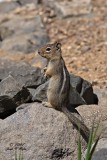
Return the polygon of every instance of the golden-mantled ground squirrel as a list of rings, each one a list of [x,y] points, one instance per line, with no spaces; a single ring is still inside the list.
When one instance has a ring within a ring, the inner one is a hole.
[[[46,68],[44,69],[45,71],[45,75],[50,77],[49,84],[48,88],[47,93],[48,102],[43,102],[43,105],[47,107],[51,107],[55,109],[63,112],[69,119],[77,130],[79,130],[86,142],[88,142],[89,136],[89,130],[86,126],[83,121],[81,121],[77,116],[76,118],[75,113],[69,111],[68,107],[70,106],[70,86],[71,88],[70,82],[70,78],[69,73],[65,65],[65,63],[62,56],[61,45],[60,43],[56,42],[52,44],[48,44],[42,47],[38,50],[39,55],[40,55],[48,60],[48,64]]]

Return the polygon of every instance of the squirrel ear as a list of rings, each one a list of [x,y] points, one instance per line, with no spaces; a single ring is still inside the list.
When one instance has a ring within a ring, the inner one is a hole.
[[[55,42],[55,46],[57,49],[61,49],[61,43],[57,42]]]

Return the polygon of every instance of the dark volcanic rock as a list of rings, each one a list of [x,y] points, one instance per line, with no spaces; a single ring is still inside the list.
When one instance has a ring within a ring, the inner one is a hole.
[[[83,97],[87,104],[95,104],[96,100],[95,102],[95,96],[93,92],[93,89],[91,83],[78,76],[76,76],[72,74],[70,74],[70,82],[73,87],[76,88],[76,89],[81,96],[82,97]]]
[[[26,63],[22,62],[17,62],[17,63],[10,61],[2,59],[0,59],[0,80],[2,80],[7,77],[9,76],[7,75],[12,75],[23,88],[23,86],[26,87],[35,88],[44,82],[45,82],[45,80],[43,76],[43,74],[41,74],[41,70],[39,68],[35,68]]]
[[[17,105],[16,105],[14,101],[11,97],[4,95],[6,96],[0,96],[0,118],[3,119],[14,113],[16,110]]]
[[[8,76],[8,77],[1,81],[0,84],[0,118],[3,118],[5,114],[7,117],[12,111],[12,114],[14,110],[15,112],[16,107],[21,104],[24,103],[28,102],[31,98],[31,94],[30,93],[27,89],[28,88],[22,88],[20,84],[11,76]]]
[[[70,74],[70,84],[79,92],[77,93],[81,93],[81,91],[83,80],[81,77],[77,76],[73,75],[75,74]]]
[[[0,2],[0,14],[8,13],[17,8],[19,5],[18,3],[14,1],[9,1],[11,2]]]
[[[47,90],[47,89],[49,82],[48,81],[38,87],[35,91],[35,92],[32,98],[33,101],[37,101],[42,102],[43,101],[47,101],[47,92],[46,94]]]
[[[84,98],[87,104],[95,104],[96,103],[95,98],[93,91],[93,89],[91,83],[85,80],[83,80],[81,91],[80,95]]]
[[[35,88],[41,84],[45,82],[45,80],[42,74],[41,75],[41,71],[39,68],[35,68],[26,63],[22,62],[18,62],[16,63],[12,61],[5,60],[1,58],[0,61],[0,105],[1,113],[0,118],[4,118],[9,115],[15,111],[16,107],[31,100],[31,97],[32,95],[26,87]],[[5,96],[7,97],[4,97]]]

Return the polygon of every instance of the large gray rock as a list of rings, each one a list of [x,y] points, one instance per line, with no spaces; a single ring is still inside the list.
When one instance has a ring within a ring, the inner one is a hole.
[[[102,138],[106,137],[107,139],[107,117],[106,119],[107,115],[107,108],[106,106],[92,105],[82,105],[76,108],[79,113],[80,113],[83,118],[84,120],[85,118],[85,122],[88,126],[92,127],[93,122],[95,122],[95,126],[97,123],[97,126],[100,121],[100,130],[103,129],[104,129],[101,136]]]
[[[93,156],[92,160],[106,160],[107,158],[107,138],[104,138],[100,139],[97,146]]]
[[[21,89],[20,84],[16,81],[18,80],[15,80],[10,74],[9,76],[3,79],[0,83],[0,96],[7,95],[11,97],[14,97]]]
[[[12,18],[8,18],[10,19],[2,23],[1,24],[2,29],[4,27],[5,29],[5,27],[9,29],[7,30],[13,30],[17,36],[19,34],[31,33],[36,31],[45,30],[44,26],[41,20],[41,17],[37,15],[34,17],[33,17],[26,19],[26,18],[22,16],[23,17],[16,15],[14,16],[13,14]]]
[[[72,159],[77,160],[77,140],[78,136],[77,132],[64,114],[51,108],[47,108],[38,103],[34,103],[30,104],[26,104],[20,105],[25,109],[20,110],[14,114],[0,122],[0,150],[2,154],[0,154],[0,156],[4,156],[5,158],[9,160],[14,159],[15,155],[15,148],[17,149],[17,153],[19,153],[19,149],[23,151],[23,158],[27,160],[31,159],[34,160],[40,160],[44,159],[49,160],[60,160],[58,159],[66,160],[70,160]],[[97,118],[96,124],[102,116],[102,123],[106,125],[107,119],[106,121],[107,113],[107,107],[95,106],[96,105],[84,106],[85,105],[77,107],[80,114],[83,118],[87,126],[92,126],[93,123],[93,119]],[[83,146],[82,154],[86,147],[83,143],[82,143],[84,147]],[[107,133],[105,133],[106,137]],[[2,160],[3,158],[0,157]],[[105,149],[105,144],[104,147]]]
[[[99,123],[98,133],[102,132],[101,133],[100,139],[99,141],[93,156],[92,160],[106,160],[107,158],[107,107],[105,106],[92,105],[88,106],[87,107],[83,105],[84,106],[79,106],[77,109],[78,111],[85,120],[85,122],[88,126],[92,127],[93,121],[94,123],[94,127],[98,126]],[[86,152],[87,151],[83,152],[83,157],[85,157]],[[82,160],[84,160],[83,158]]]
[[[9,1],[11,2],[1,2],[0,5],[0,14],[8,13],[17,8],[19,5],[18,3],[14,1]]]
[[[65,1],[61,2],[63,1],[51,0],[46,0],[48,1],[43,0],[43,1],[45,5],[50,7],[54,9],[56,13],[59,17],[63,17],[63,18],[75,16],[75,17],[77,16],[86,15],[91,13],[92,7],[91,0],[79,0]]]
[[[25,17],[17,16],[13,16],[13,17],[3,23],[1,23],[0,32],[1,45],[1,49],[8,51],[14,52],[29,53],[33,52],[39,48],[37,47],[39,47],[45,44],[49,41],[49,38],[47,34],[44,26],[41,20],[41,17],[39,16],[37,16],[27,19]]]
[[[64,114],[56,110],[43,107],[42,105],[37,103],[32,103],[34,104],[28,104],[25,109],[19,111],[2,121],[2,123],[0,120],[0,150],[2,154],[2,156],[4,156],[9,160],[14,159],[15,155],[15,148],[17,149],[17,153],[19,153],[19,149],[23,151],[23,158],[27,160],[58,160],[60,159],[65,160],[77,159],[77,147],[76,143],[78,135],[72,125]]]
[[[31,100],[31,95],[27,88],[22,88],[22,86],[11,76],[6,77],[8,78],[3,79],[0,83],[0,118],[4,118],[8,116],[14,112],[15,112],[17,106],[19,106],[19,105],[27,102]]]
[[[33,52],[38,48],[43,45],[47,43],[48,41],[48,36],[44,33],[40,31],[36,32],[35,32],[31,34],[16,35],[10,38],[4,40],[1,44],[1,49],[4,50],[8,51],[14,53],[12,52],[16,53],[17,52],[27,54]]]
[[[45,80],[43,76],[43,74],[41,74],[41,70],[39,68],[35,68],[31,66],[27,63],[23,62],[17,62],[17,63],[12,61],[6,60],[1,58],[0,61],[0,80],[2,80],[10,75],[14,77],[23,88],[23,86],[25,87],[29,87],[33,88],[31,87],[35,88],[44,82],[45,82]]]
[[[94,127],[98,126],[99,123],[98,133],[102,132],[101,133],[101,136],[93,156],[92,160],[106,160],[107,154],[107,107],[105,106],[92,105],[88,106],[87,107],[83,105],[84,106],[79,106],[77,109],[78,111],[85,120],[85,122],[88,126],[92,127],[93,121],[94,123]],[[86,152],[87,151],[83,152],[83,157],[85,157]],[[83,158],[82,160],[84,160]]]

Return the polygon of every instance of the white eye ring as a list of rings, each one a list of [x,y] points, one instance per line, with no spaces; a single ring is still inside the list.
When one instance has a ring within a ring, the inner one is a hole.
[[[49,48],[48,46],[46,49],[46,52],[50,52],[51,50],[50,46]]]

